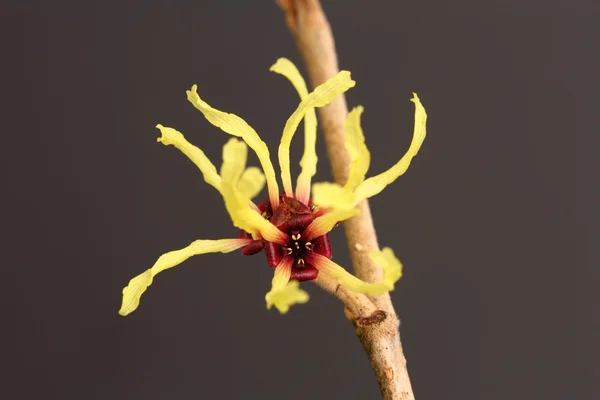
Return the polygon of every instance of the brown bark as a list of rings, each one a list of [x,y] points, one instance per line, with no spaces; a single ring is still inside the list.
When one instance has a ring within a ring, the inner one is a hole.
[[[410,400],[414,397],[400,340],[399,321],[388,293],[374,298],[350,292],[325,277],[321,277],[316,281],[320,286],[340,298],[346,306],[346,315],[355,325],[357,335],[367,354],[377,377],[384,400]],[[278,0],[278,4],[286,12],[286,22],[296,41],[299,50],[304,60],[312,86],[315,87],[334,76],[339,70],[332,31],[318,0]],[[344,222],[344,228],[352,261],[356,275],[366,281],[379,283],[382,279],[382,270],[368,257],[369,251],[378,249],[377,238],[370,211],[368,201],[363,201],[358,206],[360,215]],[[344,123],[348,113],[345,98],[342,94],[327,106],[318,109],[321,127],[326,144],[334,178],[337,183],[344,184],[348,177],[350,160],[344,145]]]

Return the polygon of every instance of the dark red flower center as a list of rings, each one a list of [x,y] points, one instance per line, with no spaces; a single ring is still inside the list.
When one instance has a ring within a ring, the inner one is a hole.
[[[316,207],[312,207],[310,203],[307,205],[295,199],[281,194],[279,205],[273,212],[269,199],[259,203],[258,207],[264,217],[289,236],[289,240],[286,246],[264,240],[257,240],[241,249],[244,255],[254,255],[264,249],[270,266],[275,269],[284,256],[290,256],[294,258],[291,279],[301,281],[316,279],[319,271],[306,260],[307,253],[314,252],[329,258],[333,257],[328,233],[308,241],[302,236],[303,231],[322,213]],[[246,238],[251,236],[246,232],[240,231],[240,237]]]

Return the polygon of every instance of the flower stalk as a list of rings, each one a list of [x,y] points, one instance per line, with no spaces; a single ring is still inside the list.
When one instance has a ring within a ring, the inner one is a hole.
[[[355,325],[357,335],[373,367],[384,399],[389,400],[412,400],[414,396],[400,340],[399,322],[388,292],[375,296],[351,292],[327,276],[319,276],[316,281],[319,286],[338,297],[346,306],[346,315]],[[286,23],[296,41],[299,52],[303,58],[312,86],[316,87],[339,72],[336,50],[332,31],[318,0],[277,0],[280,7],[285,11]],[[356,216],[343,222],[345,232],[352,262],[356,276],[366,282],[382,282],[383,271],[368,254],[379,249],[376,232],[366,198],[355,206],[361,212]],[[345,146],[345,131],[344,126],[348,113],[345,98],[343,94],[318,111],[334,179],[340,185],[347,184],[350,174],[351,157]]]

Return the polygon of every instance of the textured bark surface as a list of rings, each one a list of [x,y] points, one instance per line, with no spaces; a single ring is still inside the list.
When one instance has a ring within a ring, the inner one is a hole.
[[[371,297],[349,293],[335,283],[322,278],[317,280],[317,284],[342,300],[346,306],[346,315],[355,325],[357,334],[374,369],[384,400],[414,399],[413,393],[400,340],[399,321],[388,293],[377,297]],[[279,5],[286,13],[286,23],[296,40],[298,48],[304,60],[312,86],[316,87],[339,72],[338,63],[332,31],[318,0],[278,0]],[[356,275],[365,281],[378,282],[382,280],[382,271],[368,256],[370,250],[378,250],[377,238],[370,211],[368,201],[363,201],[357,206],[361,214],[343,223],[351,258]],[[330,104],[318,109],[322,129],[334,178],[337,183],[344,184],[348,178],[350,159],[344,145],[344,124],[348,112],[345,98],[342,94]]]

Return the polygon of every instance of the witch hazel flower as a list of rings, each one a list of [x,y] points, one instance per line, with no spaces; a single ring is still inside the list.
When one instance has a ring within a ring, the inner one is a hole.
[[[204,116],[210,123],[233,136],[223,147],[223,161],[219,172],[202,151],[187,141],[182,134],[173,128],[156,125],[162,134],[158,142],[176,147],[194,163],[203,175],[205,181],[221,194],[233,225],[239,229],[238,237],[214,240],[196,240],[186,247],[163,254],[150,269],[133,278],[123,290],[122,304],[119,314],[125,316],[137,309],[142,295],[152,283],[156,274],[180,264],[192,256],[218,252],[227,253],[240,249],[244,255],[253,255],[264,251],[269,265],[274,271],[271,290],[265,296],[268,309],[274,306],[283,314],[294,304],[307,302],[310,296],[298,286],[300,281],[315,280],[319,274],[327,275],[349,290],[375,296],[391,291],[402,274],[402,265],[390,248],[370,252],[370,257],[383,271],[383,282],[373,283],[362,281],[331,260],[332,252],[328,234],[338,223],[359,214],[356,205],[361,201],[376,195],[405,172],[425,139],[426,113],[417,95],[411,100],[415,105],[415,124],[412,142],[406,154],[393,166],[381,174],[365,179],[370,163],[370,154],[366,146],[360,123],[363,107],[357,107],[349,113],[345,126],[345,146],[351,157],[349,179],[344,186],[333,183],[317,183],[313,185],[311,198],[311,180],[316,172],[317,158],[315,149],[317,126],[315,108],[324,106],[355,85],[348,71],[342,71],[309,93],[305,82],[297,69],[289,60],[281,58],[271,67],[271,71],[281,74],[291,82],[300,96],[300,104],[285,124],[278,152],[283,192],[280,191],[268,148],[254,129],[238,116],[215,109],[199,97],[196,84],[187,93],[187,98]],[[304,154],[300,162],[301,169],[294,192],[290,170],[290,145],[297,127],[304,118]],[[262,168],[246,167],[248,146],[256,153]],[[255,205],[252,199],[260,193],[266,183],[269,198]]]

